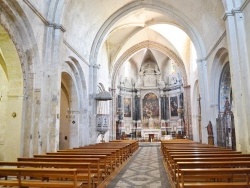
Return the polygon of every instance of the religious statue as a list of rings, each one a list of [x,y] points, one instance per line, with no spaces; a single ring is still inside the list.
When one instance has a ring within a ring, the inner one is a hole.
[[[209,121],[207,128],[206,126],[207,130],[208,136],[213,136],[213,129],[211,121]]]

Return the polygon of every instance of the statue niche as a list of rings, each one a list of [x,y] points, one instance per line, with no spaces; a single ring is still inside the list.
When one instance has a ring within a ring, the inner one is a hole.
[[[160,72],[158,66],[156,62],[151,60],[152,59],[149,59],[143,63],[139,72],[139,77],[141,78],[137,81],[141,83],[136,84],[139,86],[150,87],[156,87],[157,85],[158,77],[160,74]]]

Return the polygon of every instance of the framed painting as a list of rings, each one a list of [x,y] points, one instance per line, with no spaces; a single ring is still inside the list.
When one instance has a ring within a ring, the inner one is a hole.
[[[153,93],[149,93],[147,94],[146,94],[143,100],[143,118],[145,119],[154,118],[158,118],[159,116],[159,100],[155,94]]]
[[[124,98],[124,117],[131,117],[131,106],[132,108],[131,103],[131,98]]]
[[[178,108],[178,101],[177,96],[173,97],[170,97],[170,105],[171,117],[176,116],[178,116],[178,110],[177,112]]]

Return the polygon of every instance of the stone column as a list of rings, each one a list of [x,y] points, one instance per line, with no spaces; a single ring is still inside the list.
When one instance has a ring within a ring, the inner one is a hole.
[[[201,134],[202,138],[200,138],[201,142],[203,143],[207,143],[207,137],[203,135],[206,135],[206,125],[209,120],[210,114],[208,101],[209,101],[208,91],[208,87],[207,70],[207,64],[206,60],[200,59],[197,60],[198,70],[199,89],[200,97],[201,116],[200,118],[201,124]],[[195,98],[194,100],[196,100]]]
[[[90,137],[90,143],[94,143],[96,141],[98,134],[97,136],[96,125],[96,101],[94,98],[97,93],[97,78],[99,66],[95,64],[93,64],[92,66],[91,64],[89,71],[90,69],[89,76],[89,113],[89,123],[90,129],[89,133]]]
[[[192,114],[191,116],[191,107],[190,100],[191,102],[190,91],[190,85],[186,86],[184,86],[184,102],[183,106],[184,112],[184,116],[186,131],[186,136],[191,139],[193,139],[192,127],[191,118]]]
[[[45,62],[43,73],[42,87],[41,114],[39,128],[39,136],[38,134],[39,142],[38,151],[39,153],[52,152],[59,150],[59,130],[60,116],[59,118],[60,110],[61,72],[61,65],[63,58],[61,54],[62,48],[61,46],[63,41],[63,32],[60,28],[48,27],[47,32],[46,45],[45,43],[44,49],[45,49],[43,62]]]
[[[116,128],[117,112],[117,103],[118,99],[116,97],[116,89],[113,88],[111,89],[112,93],[112,101],[109,103],[110,105],[109,111],[110,109],[110,114],[112,114],[111,120],[110,135],[109,134],[110,138],[108,139],[113,140],[114,140],[116,136]]]
[[[229,59],[231,76],[232,92],[233,96],[234,116],[235,123],[236,145],[236,149],[245,153],[249,152],[250,142],[250,137],[249,139],[250,130],[249,126],[250,122],[250,111],[247,109],[250,105],[249,95],[250,91],[249,81],[250,77],[249,63],[248,55],[246,49],[250,48],[246,41],[246,36],[250,35],[244,31],[246,31],[245,27],[246,21],[242,12],[245,6],[250,6],[248,5],[241,4],[240,5],[241,1],[235,1],[231,0],[229,1],[223,0],[225,8],[225,13],[224,18],[226,26],[227,38],[229,53]]]

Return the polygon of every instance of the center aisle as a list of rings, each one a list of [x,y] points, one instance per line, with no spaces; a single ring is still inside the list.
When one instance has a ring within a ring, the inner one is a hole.
[[[109,184],[106,188],[169,188],[171,187],[168,181],[167,175],[165,171],[160,152],[160,143],[141,143],[138,152],[132,158],[128,163],[117,175]]]

